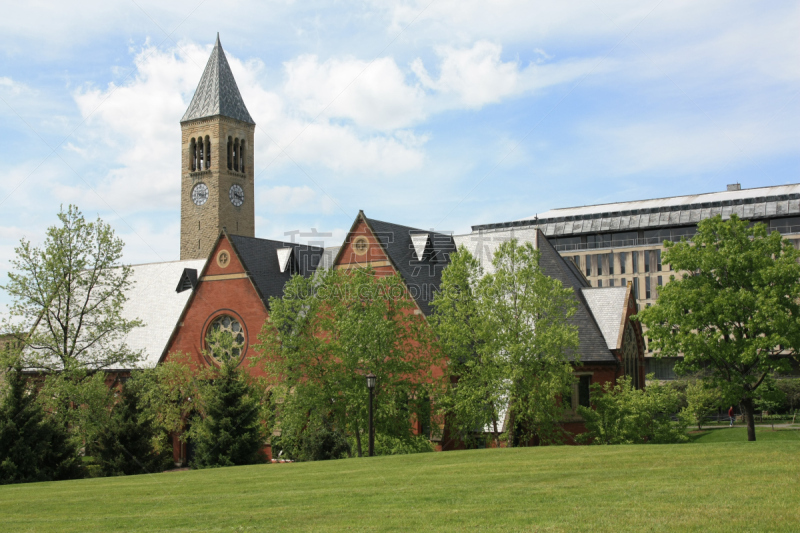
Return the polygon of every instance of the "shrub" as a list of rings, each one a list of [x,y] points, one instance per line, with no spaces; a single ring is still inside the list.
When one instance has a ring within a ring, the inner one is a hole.
[[[578,406],[578,412],[584,419],[587,432],[576,437],[577,441],[592,444],[632,444],[655,443],[674,443],[687,441],[684,422],[673,423],[672,415],[677,412],[680,401],[677,391],[654,382],[644,390],[633,389],[630,377],[619,378],[616,383],[608,382],[603,385],[593,384],[591,398],[592,408]]]
[[[700,380],[688,384],[686,391],[686,395],[687,405],[681,411],[681,417],[685,419],[687,423],[697,424],[699,431],[703,421],[709,413],[718,409],[723,406],[724,402],[723,396],[720,390],[709,385]]]
[[[421,435],[417,436],[412,436],[406,439],[403,439],[383,434],[376,434],[375,443],[375,455],[399,455],[419,453],[434,452],[434,446],[427,437]]]

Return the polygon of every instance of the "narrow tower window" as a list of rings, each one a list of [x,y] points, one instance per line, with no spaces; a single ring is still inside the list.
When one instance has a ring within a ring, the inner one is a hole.
[[[239,155],[240,159],[239,162],[239,168],[241,172],[245,171],[244,159],[245,147],[245,142],[243,139],[240,144]]]
[[[190,163],[190,167],[191,171],[196,171],[196,164],[195,153],[196,149],[195,142],[196,144],[195,138],[192,138],[190,142],[189,149]]]
[[[232,169],[232,156],[233,142],[231,137],[229,135],[227,145],[227,167],[229,170]]]
[[[239,169],[239,140],[237,137],[234,141],[233,145],[234,159],[234,166],[233,170],[238,171]]]
[[[211,166],[211,149],[210,140],[209,136],[205,136],[205,168],[210,170]]]
[[[204,144],[201,136],[197,141],[197,170],[205,170],[204,163]]]

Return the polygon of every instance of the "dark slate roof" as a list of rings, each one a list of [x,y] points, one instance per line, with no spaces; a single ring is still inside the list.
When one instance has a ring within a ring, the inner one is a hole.
[[[221,115],[251,124],[255,124],[244,103],[220,42],[218,33],[216,42],[192,100],[181,121],[184,122],[201,118]]]
[[[295,243],[290,243],[258,238],[230,235],[229,239],[258,290],[263,301],[268,306],[270,297],[282,297],[285,284],[289,281],[294,273],[309,277],[317,268],[324,253],[324,248]],[[290,266],[284,273],[280,271],[277,251],[282,248],[294,248]]]
[[[537,239],[537,244],[540,251],[540,267],[547,276],[560,280],[563,286],[572,288],[578,305],[575,313],[570,319],[570,323],[577,326],[580,345],[579,352],[580,360],[587,363],[600,362],[616,362],[617,360],[609,349],[604,336],[584,296],[583,289],[589,286],[585,278],[580,273],[573,263],[561,256],[540,232]],[[605,290],[598,287],[597,291]]]
[[[430,303],[440,284],[442,271],[449,262],[449,255],[456,250],[452,236],[372,219],[365,218],[384,250],[405,282],[421,311],[427,316],[432,312]],[[427,233],[428,237],[423,257],[417,257],[411,235],[422,235]]]

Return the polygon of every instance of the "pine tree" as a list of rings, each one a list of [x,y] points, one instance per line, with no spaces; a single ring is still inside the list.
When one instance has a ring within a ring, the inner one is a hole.
[[[6,373],[7,393],[0,408],[0,484],[18,483],[70,479],[82,477],[83,471],[81,459],[65,428],[47,418],[32,391],[27,390],[25,378],[18,365]]]
[[[114,407],[109,428],[100,437],[96,445],[96,456],[103,473],[108,476],[143,474],[163,471],[168,466],[171,455],[164,446],[160,451],[154,446],[158,438],[167,438],[144,415],[140,404],[137,384],[129,382],[122,387],[120,400]]]
[[[237,360],[228,360],[221,367],[219,375],[206,389],[203,394],[204,416],[197,416],[192,426],[190,437],[195,447],[195,457],[191,466],[195,468],[203,468],[264,463],[265,457],[261,451],[265,443],[266,433],[261,420],[261,406],[257,392],[248,382],[244,373],[236,368]]]

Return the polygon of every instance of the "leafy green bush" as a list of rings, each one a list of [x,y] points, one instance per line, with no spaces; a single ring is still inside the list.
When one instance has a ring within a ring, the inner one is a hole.
[[[789,413],[793,413],[800,408],[800,378],[795,378],[793,379],[777,379],[775,382],[775,387],[785,395],[785,400],[782,411]]]
[[[351,448],[346,435],[333,427],[327,419],[316,420],[312,418],[299,434],[292,434],[289,430],[279,437],[273,438],[272,445],[274,458],[279,454],[281,458],[287,458],[297,461],[316,461],[345,458],[351,455]]]
[[[685,434],[686,424],[680,420],[675,424],[672,420],[672,415],[677,412],[680,401],[678,391],[654,382],[644,390],[633,389],[630,377],[619,378],[616,383],[608,382],[603,385],[593,384],[591,391],[591,408],[579,406],[578,413],[584,419],[587,432],[576,437],[577,441],[592,444],[614,444],[673,443],[684,442],[688,440]]]
[[[699,431],[707,415],[723,406],[725,400],[720,390],[700,380],[697,380],[688,384],[686,388],[686,400],[687,405],[681,411],[681,416],[687,423],[696,424]]]
[[[419,453],[434,452],[434,446],[427,437],[420,435],[403,439],[389,435],[381,434],[376,434],[375,443],[375,455],[399,455]]]

